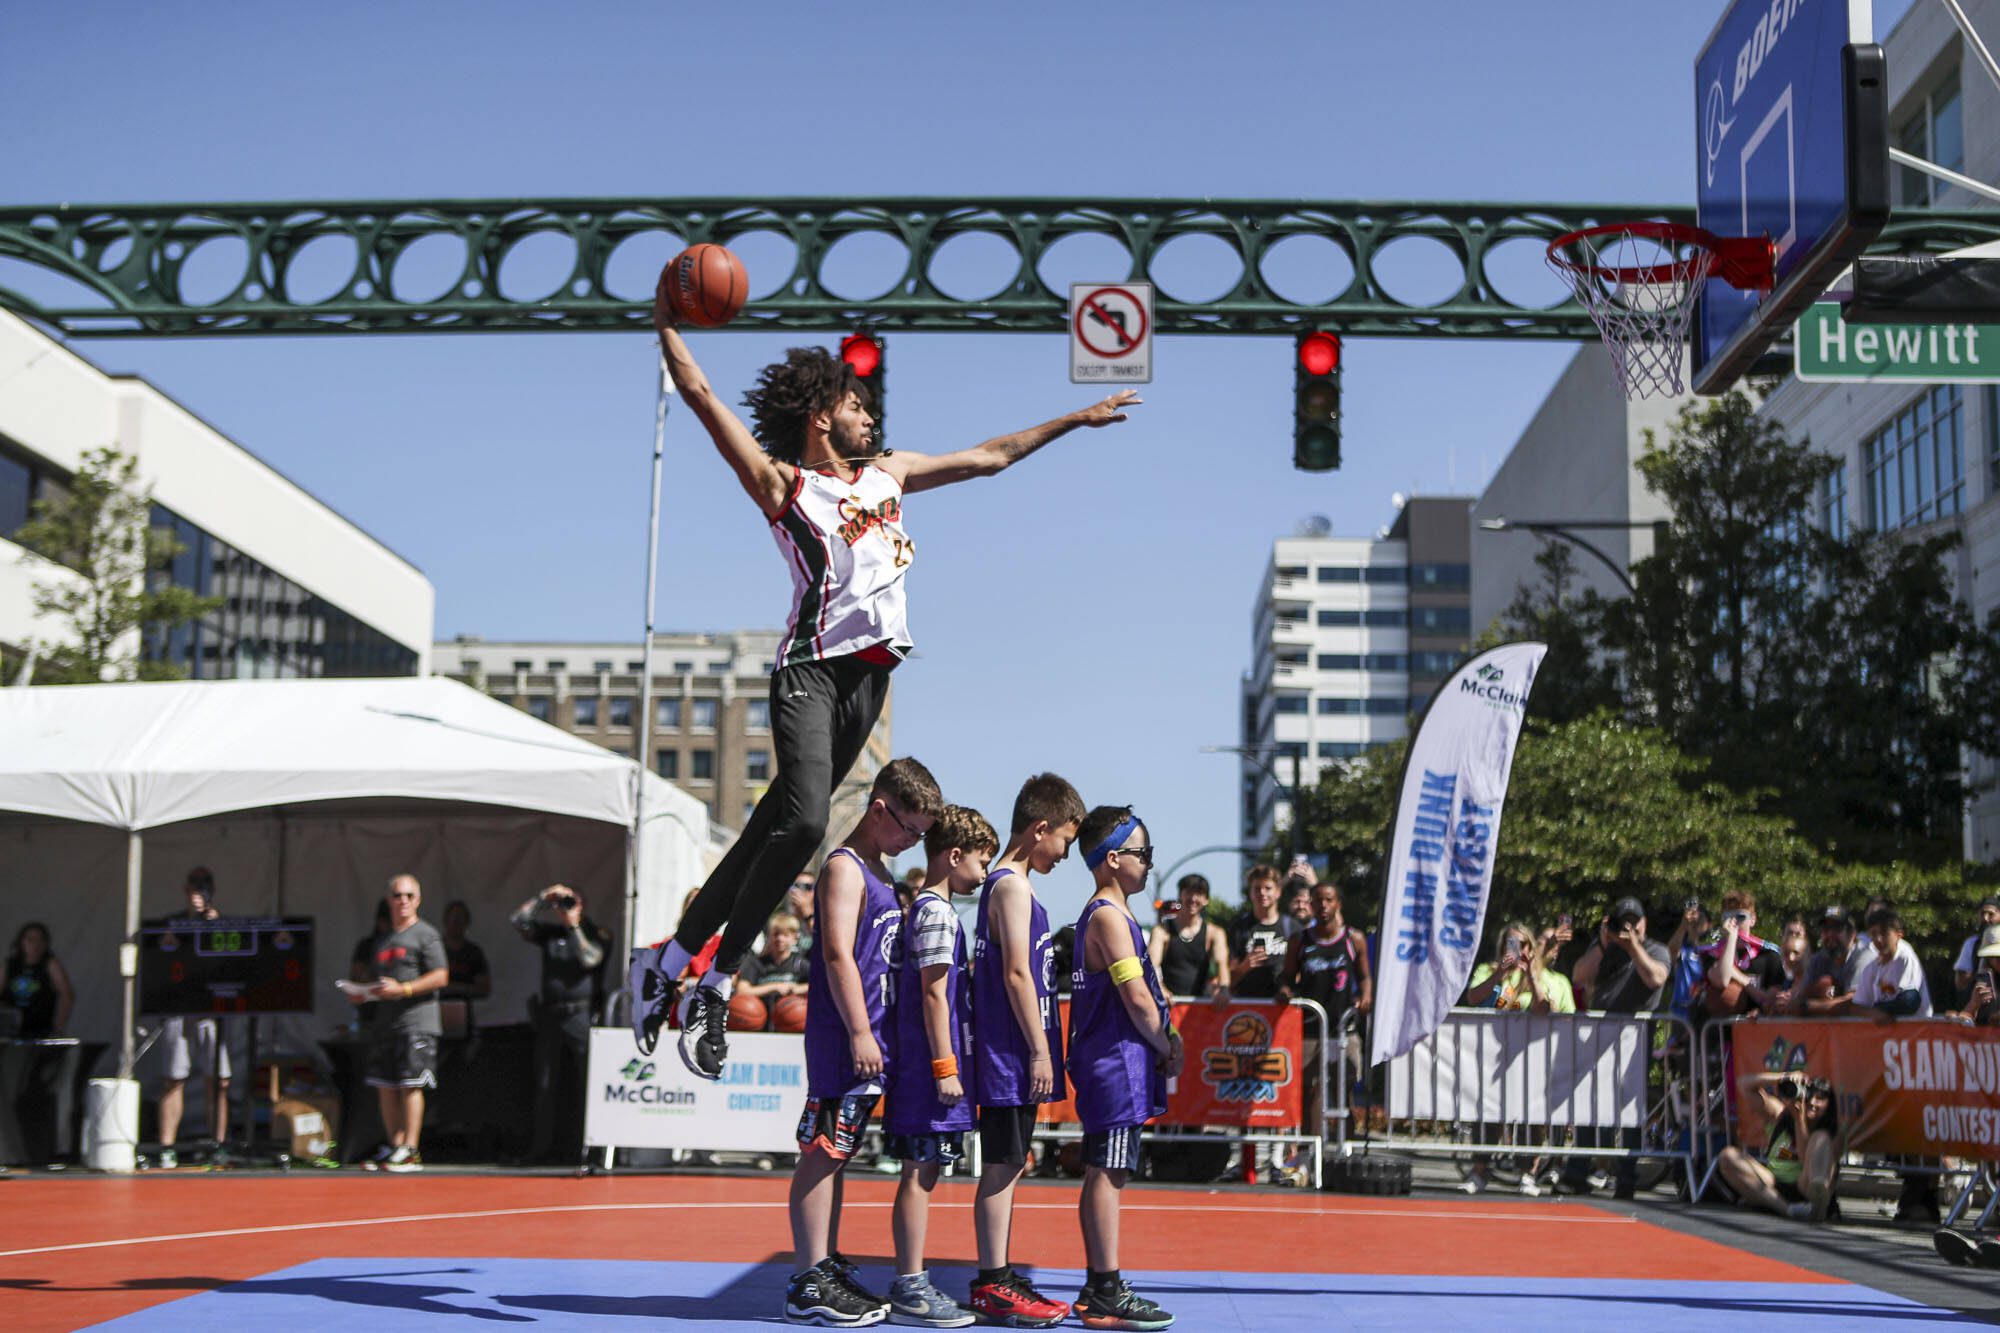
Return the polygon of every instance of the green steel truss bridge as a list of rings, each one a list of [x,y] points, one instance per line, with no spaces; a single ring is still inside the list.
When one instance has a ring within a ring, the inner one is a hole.
[[[1568,229],[1640,216],[1692,222],[1692,210],[1567,204],[1043,199],[603,199],[80,205],[0,207],[0,255],[69,281],[32,283],[38,298],[18,289],[0,265],[0,304],[75,337],[649,329],[648,298],[607,288],[607,266],[620,246],[651,234],[661,263],[680,244],[775,233],[796,256],[782,283],[752,272],[754,297],[733,329],[1063,332],[1068,298],[1042,281],[1040,263],[1054,245],[1079,234],[1110,238],[1129,256],[1129,272],[1089,274],[1104,281],[1147,280],[1163,247],[1184,236],[1217,238],[1236,256],[1236,281],[1214,300],[1184,301],[1156,293],[1156,329],[1165,333],[1282,335],[1326,327],[1350,336],[1591,338],[1595,331],[1574,301],[1539,308],[1512,301],[1497,289],[1494,256],[1511,242],[1516,261]],[[1286,300],[1273,289],[1265,262],[1274,246],[1298,236],[1325,237],[1353,272],[1340,292],[1319,305]],[[1000,240],[1019,258],[1014,276],[990,297],[954,299],[934,279],[933,261],[951,240],[976,233]],[[852,300],[829,291],[823,270],[837,243],[868,232],[901,244],[908,256],[901,276],[878,296]],[[1893,221],[1874,248],[1881,253],[1942,252],[2000,238],[2000,213],[1916,213]],[[1377,266],[1388,249],[1414,241],[1459,267],[1457,289],[1427,305],[1395,298]],[[509,295],[508,258],[529,242],[570,270],[543,295]]]

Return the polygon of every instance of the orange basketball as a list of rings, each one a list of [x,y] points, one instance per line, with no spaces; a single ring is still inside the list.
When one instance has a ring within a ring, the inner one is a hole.
[[[1269,1045],[1270,1031],[1268,1024],[1256,1014],[1240,1013],[1231,1018],[1225,1029],[1224,1045],[1232,1049],[1262,1047]]]
[[[784,1033],[803,1033],[806,1027],[807,999],[802,995],[786,995],[778,998],[771,1008],[774,1031]]]
[[[762,1031],[766,1026],[769,1017],[766,1005],[760,997],[744,994],[732,995],[729,1005],[728,1028],[733,1031]]]
[[[707,242],[690,246],[667,263],[662,276],[662,291],[678,322],[697,327],[716,327],[729,323],[741,310],[747,298],[747,273],[739,259],[725,247]]]

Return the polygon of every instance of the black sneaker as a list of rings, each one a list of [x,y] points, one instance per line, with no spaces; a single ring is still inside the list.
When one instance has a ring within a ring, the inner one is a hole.
[[[1174,1324],[1174,1317],[1160,1308],[1157,1304],[1139,1295],[1121,1280],[1114,1286],[1106,1288],[1085,1288],[1073,1308],[1086,1328],[1122,1330],[1163,1330]]]
[[[849,1258],[837,1251],[832,1251],[824,1262],[837,1278],[851,1291],[865,1299],[887,1307],[892,1303],[885,1297],[880,1296],[861,1284],[858,1266]]]
[[[880,1323],[887,1317],[888,1305],[865,1296],[848,1286],[830,1264],[823,1262],[794,1275],[788,1287],[784,1311],[787,1322],[842,1327],[864,1327]]]
[[[1955,1266],[1972,1267],[1978,1265],[1980,1250],[1979,1243],[1971,1236],[1949,1228],[1942,1228],[1934,1233],[1933,1244],[1939,1256]]]
[[[679,1052],[687,1069],[705,1081],[719,1081],[727,1054],[726,1028],[728,1015],[728,1001],[714,988],[696,982],[680,1000],[678,1014],[680,1025]]]
[[[637,1049],[642,1056],[651,1056],[655,1050],[660,1029],[664,1026],[674,999],[674,985],[660,967],[661,949],[643,951],[633,960],[628,971],[627,986],[631,1027]]]

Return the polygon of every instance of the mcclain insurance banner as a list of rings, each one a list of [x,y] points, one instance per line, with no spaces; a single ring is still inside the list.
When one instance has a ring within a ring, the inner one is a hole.
[[[1388,859],[1374,1006],[1373,1057],[1376,1064],[1400,1056],[1433,1031],[1464,990],[1477,953],[1511,767],[1529,693],[1547,647],[1539,643],[1515,643],[1488,651],[1467,662],[1435,695],[1410,743]]]

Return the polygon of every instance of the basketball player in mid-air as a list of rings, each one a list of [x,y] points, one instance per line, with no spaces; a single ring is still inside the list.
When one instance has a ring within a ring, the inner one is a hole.
[[[903,526],[903,495],[998,473],[1072,430],[1121,422],[1140,400],[1130,389],[1062,417],[963,450],[937,456],[883,450],[864,389],[847,365],[822,347],[792,348],[781,363],[766,366],[744,398],[754,423],[747,427],[710,386],[678,332],[664,277],[653,311],[667,366],[675,385],[768,523],[794,581],[794,603],[769,689],[778,772],[736,841],[703,886],[669,942],[635,960],[628,980],[635,1040],[648,1055],[678,997],[681,1057],[696,1076],[717,1081],[726,1057],[726,1023],[732,978],[763,924],[823,840],[832,793],[861,753],[887,695],[890,673],[914,646],[907,627],[904,580],[916,551]],[[680,975],[718,929],[723,935],[711,967],[679,997]]]

